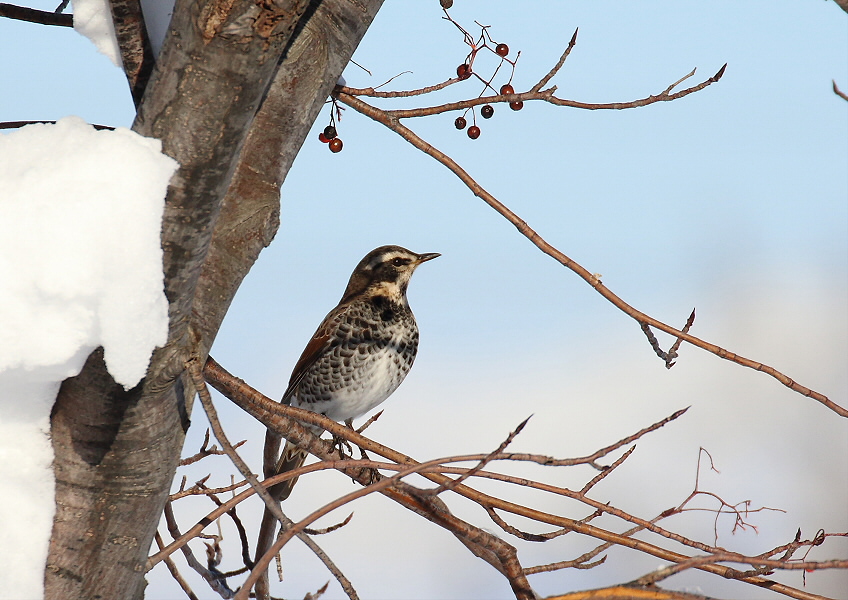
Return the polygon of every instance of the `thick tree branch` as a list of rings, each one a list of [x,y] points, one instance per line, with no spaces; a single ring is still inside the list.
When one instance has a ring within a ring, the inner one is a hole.
[[[79,376],[65,381],[56,400],[50,425],[55,458],[57,507],[45,579],[45,598],[66,600],[99,597],[139,598],[143,589],[141,572],[173,478],[188,421],[193,390],[183,368],[195,342],[188,334],[200,270],[209,246],[214,225],[247,130],[275,72],[283,51],[306,4],[305,0],[272,31],[240,18],[258,10],[253,0],[206,1],[178,0],[174,10],[172,33],[167,39],[134,127],[137,132],[162,139],[164,153],[177,159],[181,167],[172,180],[166,200],[162,237],[166,293],[169,301],[170,330],[168,344],[154,353],[146,378],[134,390],[125,391],[107,374],[101,351],[91,355]]]
[[[370,0],[358,4],[337,0],[313,3],[299,24],[292,41],[284,52],[285,59],[280,66],[249,132],[213,234],[212,243],[200,275],[197,297],[191,323],[193,335],[200,343],[199,353],[205,356],[240,284],[263,248],[270,244],[279,226],[280,188],[310,128],[356,47],[382,4],[382,0]],[[266,595],[267,581],[262,580],[258,588],[259,597]]]

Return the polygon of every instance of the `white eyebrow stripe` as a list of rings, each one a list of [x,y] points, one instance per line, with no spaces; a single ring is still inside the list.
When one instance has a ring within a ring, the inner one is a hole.
[[[403,252],[397,251],[392,251],[374,257],[368,267],[373,268],[380,264],[388,262],[395,258],[404,258],[412,261],[412,257],[407,254]]]

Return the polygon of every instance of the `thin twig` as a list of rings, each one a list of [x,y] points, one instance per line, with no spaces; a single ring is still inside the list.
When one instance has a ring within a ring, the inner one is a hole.
[[[325,535],[329,533],[333,532],[347,525],[352,519],[354,513],[350,513],[344,520],[331,526],[319,529],[305,528],[304,532],[310,535]]]
[[[530,90],[534,92],[538,92],[556,75],[563,65],[571,52],[576,43],[579,29],[578,27],[574,32],[570,41],[567,47],[554,67],[535,85]]]
[[[445,491],[451,490],[461,483],[481,470],[496,457],[501,454],[504,450],[524,428],[532,416],[532,414],[519,424],[495,450],[478,461],[477,465],[455,479],[449,480],[430,490],[426,490],[425,492],[432,495],[437,495]]]
[[[494,522],[506,532],[525,541],[536,542],[544,542],[566,534],[574,530],[568,528],[562,528],[552,532],[541,534],[537,534],[521,531],[508,523],[498,515],[494,508],[486,506],[485,509],[492,520]]]
[[[189,457],[180,460],[179,466],[186,466],[194,463],[210,455],[226,455],[225,451],[219,449],[214,445],[210,448],[208,447],[209,437],[209,429],[207,428],[200,450],[195,454]],[[233,449],[236,449],[246,443],[246,439],[239,442],[233,445]]]
[[[592,479],[580,490],[579,494],[584,495],[599,482],[608,476],[630,456],[636,448],[632,446],[620,457],[610,465],[610,466],[599,473]]]
[[[650,328],[649,324],[645,322],[640,322],[640,327],[647,337],[652,348],[659,357],[665,362],[666,368],[671,369],[676,363],[674,362],[678,355],[678,350],[683,340],[682,338],[678,337],[670,348],[668,352],[662,350],[657,339]],[[695,316],[695,310],[694,308],[681,331],[687,334],[694,322]]]
[[[666,360],[666,366],[670,369],[675,364],[674,361],[678,356],[678,350],[683,340],[678,337],[668,351],[668,356]],[[687,334],[694,323],[696,312],[694,307],[683,328],[682,332]]]
[[[169,496],[172,501],[189,496],[194,496],[218,494],[236,490],[250,484],[246,481],[241,481],[230,485],[217,488],[207,488],[198,481],[195,485],[188,489],[182,489]]]
[[[384,411],[380,410],[369,418],[366,422],[356,429],[356,432],[361,434],[369,427],[380,418]]]
[[[211,588],[223,598],[228,599],[233,597],[233,592],[229,587],[225,577],[219,572],[203,567],[194,555],[190,547],[186,544],[180,547],[189,566],[203,578]],[[165,505],[164,512],[165,519],[168,530],[174,540],[178,539],[182,536],[173,513],[172,503],[168,500]]]
[[[693,68],[690,72],[679,79],[670,85],[664,90],[663,94],[670,94],[671,90],[678,86],[679,84],[695,75],[697,69]]]
[[[237,529],[241,546],[243,564],[248,568],[253,568],[253,562],[250,557],[247,536],[245,529],[236,511],[236,507],[234,507],[226,513],[232,520]],[[217,506],[221,506],[224,503],[219,500],[215,494],[207,494],[207,497],[214,502]]]
[[[190,600],[199,600],[189,585],[182,576],[173,560],[169,556],[164,559],[166,567],[174,579]],[[164,548],[164,543],[160,534],[157,530],[154,536],[156,544],[160,550]]]

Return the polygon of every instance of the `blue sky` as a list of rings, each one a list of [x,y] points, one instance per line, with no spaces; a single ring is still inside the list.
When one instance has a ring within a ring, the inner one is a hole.
[[[848,91],[848,16],[832,2],[517,2],[457,0],[451,14],[471,31],[475,19],[521,55],[513,84],[522,92],[550,69],[578,26],[578,44],[554,81],[560,97],[589,102],[626,101],[657,93],[696,67],[695,83],[729,63],[722,81],[682,100],[625,111],[585,111],[529,102],[520,113],[499,105],[475,142],[453,128],[453,113],[408,121],[407,125],[454,159],[549,241],[602,279],[610,289],[639,309],[678,327],[696,306],[695,335],[774,367],[845,406],[848,386],[848,104],[831,93],[831,78]],[[440,165],[373,121],[347,109],[338,128],[345,150],[334,156],[316,138],[330,116],[324,110],[283,186],[281,229],[242,286],[212,351],[218,361],[271,397],[279,397],[298,356],[315,327],[338,300],[352,268],[369,249],[390,243],[444,255],[416,272],[409,294],[423,336],[415,368],[369,433],[375,438],[419,459],[494,448],[521,419],[535,414],[515,449],[571,456],[595,450],[684,406],[693,406],[684,418],[640,443],[628,465],[598,489],[597,497],[648,518],[682,499],[691,489],[699,446],[709,449],[722,473],[707,476],[707,485],[730,498],[787,510],[753,516],[761,531],[736,533],[720,521],[720,544],[756,553],[789,540],[799,526],[810,537],[819,528],[848,531],[848,438],[843,420],[770,378],[687,346],[670,372],[653,354],[638,326],[571,273],[543,255]],[[374,498],[362,502],[352,525],[322,540],[365,598],[508,598],[508,588],[452,539]],[[130,125],[133,107],[122,74],[73,31],[0,20],[0,114],[4,120],[51,119],[74,113],[95,124]],[[387,2],[354,57],[373,77],[352,65],[344,72],[349,85],[366,88],[410,70],[392,83],[399,90],[443,81],[468,53],[454,27],[441,19],[437,1]],[[541,575],[531,580],[541,594],[549,594],[625,580],[658,566],[652,558],[623,563],[627,553],[613,550],[608,561],[619,567]],[[294,546],[287,553],[289,596],[303,595],[327,580],[317,565]],[[313,499],[351,490],[341,476],[301,481],[287,506],[291,515],[306,514]],[[258,469],[263,428],[220,401],[232,438],[248,438],[244,454]],[[693,574],[668,581],[718,596],[763,597],[760,592]],[[569,558],[585,543],[562,540],[520,550],[525,565]],[[390,109],[477,96],[480,86],[471,79],[434,97],[379,103]],[[816,573],[807,576],[807,591],[835,595],[848,586],[846,574]],[[695,512],[668,525],[710,542],[712,520]],[[163,568],[147,593],[151,599],[179,596]],[[348,552],[362,535],[374,536],[374,552]],[[580,516],[582,509],[531,496],[543,506]],[[195,411],[190,445],[203,435],[203,416]],[[817,558],[848,556],[844,540]],[[457,502],[457,513],[486,523],[472,508]],[[229,468],[220,460],[215,473],[224,483]],[[575,486],[588,475],[561,475]],[[800,575],[778,577],[800,588]]]

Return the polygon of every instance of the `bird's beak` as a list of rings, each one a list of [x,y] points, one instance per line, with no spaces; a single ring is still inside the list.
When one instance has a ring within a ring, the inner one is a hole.
[[[418,255],[417,264],[419,264],[436,258],[442,255],[439,253],[425,253]]]

